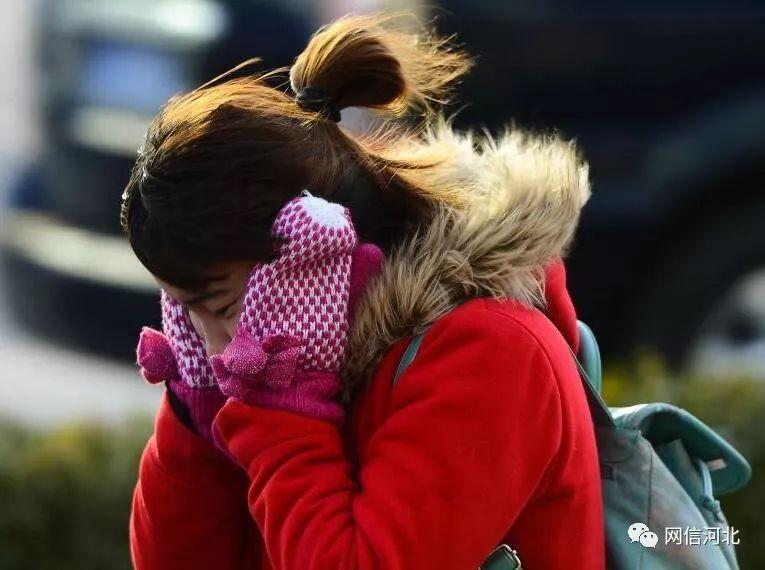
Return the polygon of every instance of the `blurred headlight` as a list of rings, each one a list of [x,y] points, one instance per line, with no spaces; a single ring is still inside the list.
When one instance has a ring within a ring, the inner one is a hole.
[[[79,80],[79,103],[101,107],[112,107],[152,113],[172,95],[184,91],[190,86],[188,76],[184,68],[185,63],[179,54],[141,45],[106,42],[96,42],[86,47],[82,56],[81,74]]]
[[[153,116],[172,95],[187,91],[193,86],[195,57],[226,32],[227,13],[222,5],[212,0],[61,0],[51,4],[50,33],[41,37],[46,56],[42,77],[46,107],[53,110],[48,127],[57,131],[77,145],[110,154],[134,155]]]
[[[214,41],[224,33],[227,23],[226,10],[217,2],[209,0],[67,0],[56,4],[57,11],[54,24],[66,33],[89,33],[117,38],[146,41],[192,47]]]
[[[70,105],[67,113],[68,137],[80,145],[113,154],[133,155],[141,142],[153,116],[170,97],[191,88],[190,73],[186,70],[189,60],[177,52],[140,44],[107,42],[101,40],[82,45],[76,91],[70,95]]]

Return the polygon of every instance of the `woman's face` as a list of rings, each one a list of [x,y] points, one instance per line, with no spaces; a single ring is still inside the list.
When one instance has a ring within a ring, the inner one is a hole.
[[[155,280],[167,294],[187,308],[193,325],[199,335],[204,339],[208,355],[221,354],[234,335],[241,310],[248,276],[254,264],[247,262],[229,262],[217,265],[213,273],[214,277],[203,292],[193,292],[175,287],[155,276]]]

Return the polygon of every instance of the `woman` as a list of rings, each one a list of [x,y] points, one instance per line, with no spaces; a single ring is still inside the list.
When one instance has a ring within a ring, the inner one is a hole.
[[[380,569],[475,569],[500,542],[513,546],[526,568],[604,568],[603,521],[597,453],[585,393],[569,350],[577,350],[576,321],[560,259],[570,241],[589,191],[586,168],[570,143],[512,132],[495,141],[456,134],[431,109],[469,66],[466,56],[438,38],[395,31],[388,16],[346,17],[317,32],[289,71],[293,96],[268,85],[269,77],[219,78],[189,94],[173,98],[153,122],[123,197],[122,221],[134,251],[162,287],[163,332],[143,330],[137,358],[148,381],[166,383],[167,389],[141,463],[130,524],[133,560],[137,568]],[[395,119],[414,109],[424,113],[426,128],[416,131],[391,124],[373,135],[355,138],[337,125],[342,108],[365,107]],[[417,356],[393,384],[395,372],[412,336],[426,331]]]

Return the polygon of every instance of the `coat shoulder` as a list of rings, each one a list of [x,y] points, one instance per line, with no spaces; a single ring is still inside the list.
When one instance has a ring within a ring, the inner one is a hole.
[[[462,331],[467,335],[476,334],[495,339],[499,342],[518,341],[524,339],[543,348],[563,348],[567,352],[567,343],[563,336],[553,323],[543,312],[520,301],[481,298],[468,301],[443,318],[432,328],[458,330]]]
[[[569,344],[553,322],[541,310],[517,301],[482,298],[468,301],[434,324],[424,339],[420,351],[424,354],[432,347],[431,356],[434,363],[446,353],[456,351],[464,357],[460,360],[460,367],[473,363],[484,371],[484,377],[491,372],[506,374],[508,370],[519,371],[525,369],[534,376],[533,383],[541,382],[542,377],[549,378],[554,384],[575,386],[579,384],[579,377]]]
[[[507,373],[512,371],[513,384],[524,383],[523,377],[528,376],[530,384],[546,383],[556,384],[556,378],[572,361],[565,340],[549,319],[540,311],[522,303],[481,298],[468,301],[435,323],[425,335],[412,368],[430,368],[435,383],[442,383],[444,375],[475,379],[481,378],[484,385],[492,384],[492,378],[499,385],[506,384]]]

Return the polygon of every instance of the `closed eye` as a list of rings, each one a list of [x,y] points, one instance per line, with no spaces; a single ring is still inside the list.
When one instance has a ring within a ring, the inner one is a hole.
[[[215,314],[216,315],[224,318],[228,316],[228,311],[235,305],[238,300],[239,299],[235,299],[235,300],[214,312]]]

